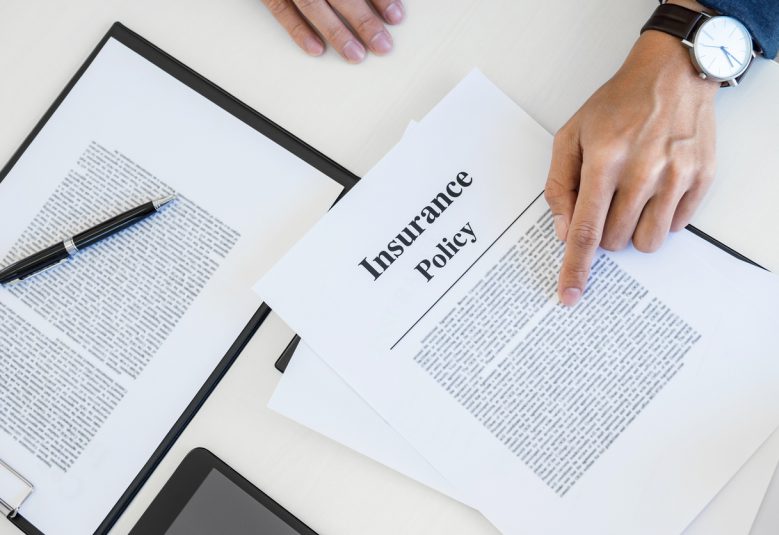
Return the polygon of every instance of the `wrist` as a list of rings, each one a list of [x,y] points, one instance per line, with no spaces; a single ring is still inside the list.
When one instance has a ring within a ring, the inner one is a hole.
[[[672,87],[685,92],[713,98],[721,85],[717,82],[701,79],[691,60],[689,52],[681,43],[679,39],[662,32],[651,30],[642,34],[636,42],[621,70],[645,83],[656,83]]]

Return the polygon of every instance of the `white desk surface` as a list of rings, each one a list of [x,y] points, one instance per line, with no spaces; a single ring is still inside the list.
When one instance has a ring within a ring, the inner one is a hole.
[[[109,27],[117,19],[359,175],[363,174],[397,141],[409,120],[419,118],[474,66],[478,66],[546,128],[554,132],[620,64],[642,24],[657,3],[653,0],[406,0],[408,20],[393,30],[397,49],[386,58],[371,57],[361,66],[346,65],[330,51],[325,58],[312,59],[297,50],[257,0],[37,0],[4,0],[0,6],[0,161],[5,163]],[[279,377],[272,365],[293,334],[273,315],[263,326],[112,531],[126,534],[188,451],[199,446],[207,447],[322,534],[493,534],[497,531],[475,512],[283,418],[265,407]],[[779,266],[778,239],[764,220],[734,218],[724,193],[715,188],[700,217],[705,229],[737,249],[757,254],[772,266]],[[713,526],[729,521],[742,527],[752,521],[736,518],[732,495],[752,496],[756,509],[770,474],[745,479],[739,490],[724,493],[707,514]],[[769,215],[779,199],[779,192],[745,175],[742,190],[768,191],[749,207],[752,213]],[[761,452],[753,470],[775,463],[779,452],[776,447]],[[0,521],[0,535],[17,533],[11,525]]]

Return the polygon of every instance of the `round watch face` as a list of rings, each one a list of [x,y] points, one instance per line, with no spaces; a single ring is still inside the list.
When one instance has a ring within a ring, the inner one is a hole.
[[[725,81],[737,77],[745,71],[752,58],[753,45],[750,33],[739,21],[733,18],[724,16],[715,16],[703,23],[696,34],[693,46],[693,53],[700,69],[709,77],[719,81]]]

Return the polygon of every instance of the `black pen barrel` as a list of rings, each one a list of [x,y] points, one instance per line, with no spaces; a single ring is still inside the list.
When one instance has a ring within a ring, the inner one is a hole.
[[[76,248],[80,250],[106,238],[144,219],[156,211],[153,201],[145,204],[116,216],[90,229],[78,234],[73,237],[73,242]]]
[[[54,266],[71,256],[75,255],[78,251],[109,237],[137,223],[156,212],[160,208],[175,199],[176,195],[169,196],[149,202],[118,215],[94,227],[28,257],[0,270],[0,284],[5,284],[23,279]]]
[[[55,265],[68,258],[69,254],[63,243],[58,243],[11,265],[0,271],[0,284],[5,284],[17,280],[24,279],[32,275]]]

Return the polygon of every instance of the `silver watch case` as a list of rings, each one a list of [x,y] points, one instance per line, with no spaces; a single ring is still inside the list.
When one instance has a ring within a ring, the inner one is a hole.
[[[738,78],[742,76],[748,69],[752,62],[756,57],[756,53],[753,48],[750,59],[740,71],[734,76],[730,78],[721,78],[713,75],[706,72],[704,67],[699,63],[694,51],[694,43],[697,39],[702,27],[707,21],[699,25],[691,41],[686,39],[682,40],[682,44],[689,49],[689,53],[693,64],[698,72],[701,79],[715,81],[723,84],[727,84],[732,87],[736,87],[739,83]],[[704,12],[702,15],[707,19],[711,19],[719,17],[710,15]],[[754,41],[752,41],[753,46],[754,48]]]

